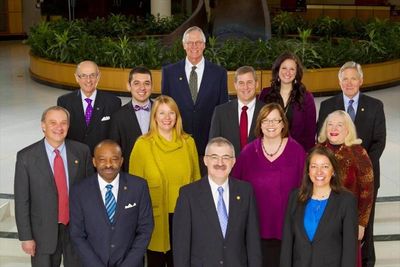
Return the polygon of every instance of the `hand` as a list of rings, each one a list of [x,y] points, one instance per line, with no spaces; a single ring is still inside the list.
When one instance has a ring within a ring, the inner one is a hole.
[[[33,257],[34,255],[35,257],[36,244],[34,240],[26,240],[21,242],[21,246],[24,252],[29,255]]]
[[[358,239],[359,241],[362,240],[362,239],[364,235],[365,229],[366,228],[360,225],[357,227],[359,228],[358,231]]]

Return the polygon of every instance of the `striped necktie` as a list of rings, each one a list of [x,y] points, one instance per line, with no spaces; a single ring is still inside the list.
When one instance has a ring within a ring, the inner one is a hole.
[[[226,206],[223,198],[223,194],[224,190],[221,186],[217,188],[219,195],[217,206],[217,211],[220,224],[222,233],[224,238],[225,238],[226,230],[227,229],[228,217]]]
[[[105,195],[105,204],[108,217],[111,223],[114,223],[115,218],[116,206],[116,201],[114,196],[112,192],[113,185],[109,184],[106,186],[107,191]]]
[[[354,100],[352,99],[350,100],[349,101],[349,106],[348,104],[347,112],[351,118],[354,123],[355,120],[355,115],[356,117],[355,111],[353,107]]]

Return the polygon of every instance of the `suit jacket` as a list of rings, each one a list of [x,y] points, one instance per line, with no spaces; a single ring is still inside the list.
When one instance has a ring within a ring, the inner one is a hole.
[[[130,155],[137,138],[143,134],[136,116],[133,106],[132,101],[130,101],[123,106],[116,112],[112,115],[111,120],[110,131],[109,138],[114,140],[119,143],[121,147],[124,160],[122,169],[125,173],[129,171],[129,163]]]
[[[359,102],[354,123],[356,127],[358,137],[362,139],[362,145],[367,151],[373,165],[374,177],[374,187],[376,191],[380,185],[380,169],[379,160],[385,147],[386,141],[386,129],[385,116],[383,107],[383,103],[379,100],[368,96],[360,92]],[[345,110],[343,99],[343,95],[342,93],[321,102],[319,113],[317,127],[319,132],[327,116],[332,112],[336,110]]]
[[[179,197],[177,201],[173,222],[173,246],[174,266],[178,267],[201,266],[213,267],[220,266],[227,266],[231,267],[244,266],[254,267],[262,265],[262,261],[259,230],[256,205],[252,188],[250,184],[229,177],[229,215],[227,229],[225,238],[223,237],[219,222],[218,217],[209,182],[207,177],[203,177],[202,179],[181,188]]]
[[[81,90],[75,91],[59,97],[56,104],[65,108],[70,112],[70,125],[67,138],[72,139],[87,144],[93,155],[94,147],[101,141],[108,138],[111,115],[121,107],[121,100],[117,97],[111,94],[97,90],[97,93],[93,109],[91,120],[88,126],[86,124],[81,95]]]
[[[211,123],[209,138],[221,136],[229,140],[233,145],[235,149],[235,154],[237,158],[241,150],[240,141],[240,128],[239,123],[238,104],[238,100],[236,99],[227,103],[220,105],[215,108]],[[262,101],[256,100],[253,117],[251,123],[251,127],[248,136],[247,143],[249,143],[255,139],[255,135],[254,131],[258,114],[264,104]]]
[[[297,202],[298,188],[292,192],[286,212],[285,222],[282,241],[280,265],[282,267],[352,267],[356,266],[358,225],[357,218],[357,209],[356,200],[350,192],[344,191],[339,193],[331,192],[327,205],[317,228],[313,241],[310,242],[305,230],[304,225],[305,204]]]
[[[29,240],[35,240],[36,244],[36,252],[41,253],[52,254],[56,249],[58,241],[58,195],[53,173],[45,148],[44,139],[18,151],[15,172],[14,190],[15,198],[15,213],[19,239],[22,241]],[[68,163],[69,189],[77,181],[93,173],[93,168],[91,156],[89,149],[86,145],[70,140],[66,140],[65,145]]]
[[[204,155],[206,145],[208,141],[211,120],[214,109],[217,105],[224,103],[228,101],[227,81],[227,73],[225,69],[206,60],[205,63],[204,71],[197,98],[195,104],[193,102],[185,72],[185,59],[174,64],[166,66],[162,70],[162,94],[172,97],[176,102],[181,112],[184,131],[192,135],[196,143],[197,150],[200,155]]]
[[[75,186],[71,191],[70,205],[71,207],[71,223],[70,230],[71,238],[80,256],[81,261],[85,267],[93,266],[94,267],[118,267],[127,266],[132,267],[143,266],[143,257],[150,239],[154,224],[151,203],[147,184],[144,179],[121,172],[120,175],[115,222],[111,224],[108,217],[99,186],[97,174],[91,176]]]

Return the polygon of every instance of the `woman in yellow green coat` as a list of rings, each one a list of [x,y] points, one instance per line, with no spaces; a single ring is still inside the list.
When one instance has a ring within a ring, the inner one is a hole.
[[[197,152],[194,139],[183,131],[181,116],[177,105],[173,99],[167,96],[158,96],[153,103],[150,120],[150,129],[148,133],[140,137],[136,142],[130,156],[129,169],[129,173],[145,178],[148,183],[152,202],[155,226],[147,252],[148,267],[173,266],[172,251],[171,247],[172,227],[172,219],[174,210],[180,187],[196,180],[200,179],[200,173]]]

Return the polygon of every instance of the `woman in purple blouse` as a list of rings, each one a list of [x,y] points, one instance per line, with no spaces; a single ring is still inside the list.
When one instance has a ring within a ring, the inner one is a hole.
[[[263,257],[263,266],[270,266],[274,267],[279,266],[279,261],[283,224],[284,226],[284,217],[290,192],[294,189],[299,187],[302,178],[305,159],[306,155],[304,149],[292,138],[288,136],[288,122],[280,105],[272,102],[261,109],[257,118],[255,133],[257,138],[243,149],[238,158],[232,172],[233,177],[250,182],[254,190],[258,208]]]
[[[289,128],[290,136],[303,146],[306,152],[313,147],[315,143],[316,129],[316,109],[313,96],[306,88],[302,81],[303,71],[301,62],[295,55],[289,52],[285,52],[276,59],[272,67],[272,75],[271,86],[263,89],[260,94],[259,99],[267,104],[272,102],[280,104],[284,111],[289,123]]]

